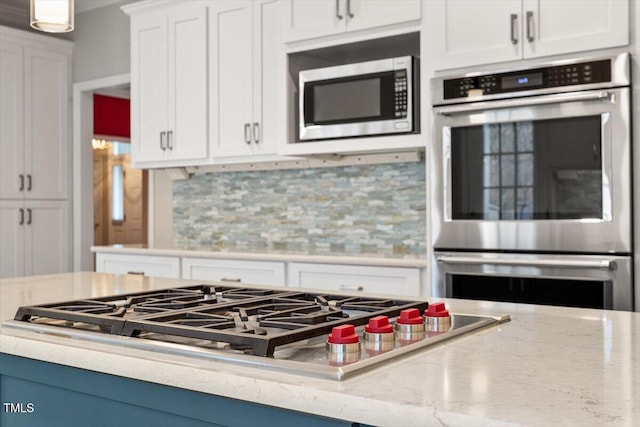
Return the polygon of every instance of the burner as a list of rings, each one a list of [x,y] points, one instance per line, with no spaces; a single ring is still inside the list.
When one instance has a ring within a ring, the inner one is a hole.
[[[300,292],[285,290],[269,290],[227,286],[200,285],[186,287],[54,304],[19,308],[14,320],[38,323],[42,322],[56,324],[52,320],[71,322],[71,327],[96,325],[100,331],[118,335],[146,338],[153,334],[190,338],[228,344],[232,347],[250,350],[253,355],[272,357],[276,347],[310,339],[328,334],[334,327],[349,323],[355,326],[365,325],[372,316],[397,316],[402,310],[410,308],[425,310],[428,306],[427,302]]]

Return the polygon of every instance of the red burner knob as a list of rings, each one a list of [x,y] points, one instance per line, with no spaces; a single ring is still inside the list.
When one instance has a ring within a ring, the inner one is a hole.
[[[396,320],[395,328],[396,336],[400,344],[407,343],[423,339],[425,332],[424,319],[417,308],[412,308],[410,309],[406,309],[401,311],[399,316]]]
[[[389,322],[389,318],[386,316],[377,316],[370,319],[369,320],[368,324],[365,328],[365,332],[375,334],[393,333],[393,326]]]
[[[412,325],[423,324],[424,320],[420,314],[419,310],[416,308],[412,308],[410,309],[406,309],[401,311],[399,316],[395,322],[402,325]]]
[[[449,317],[449,311],[447,310],[444,302],[437,302],[429,305],[425,312],[425,316],[430,317]]]
[[[331,333],[328,338],[328,342],[332,344],[351,344],[359,342],[359,338],[355,331],[354,325],[346,324],[339,326],[333,328]]]
[[[360,344],[358,335],[356,334],[354,326],[349,324],[334,327],[326,342],[326,346],[329,363],[337,366],[357,361],[360,357]]]
[[[386,316],[377,316],[370,319],[364,330],[363,336],[367,353],[371,356],[393,349],[395,342],[395,338],[393,326],[389,322],[389,318]]]
[[[430,303],[425,313],[425,317],[426,329],[428,333],[437,333],[444,332],[450,329],[451,325],[451,317],[443,302]]]

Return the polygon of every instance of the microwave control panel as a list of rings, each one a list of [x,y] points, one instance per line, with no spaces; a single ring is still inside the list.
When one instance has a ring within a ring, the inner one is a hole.
[[[404,69],[400,70],[396,70],[394,73],[395,89],[394,87],[395,97],[395,118],[403,118],[407,117],[407,113],[408,109],[407,105],[408,95],[408,86],[407,71]]]
[[[444,90],[444,99],[457,99],[472,96],[492,95],[537,89],[541,89],[607,82],[611,81],[611,59],[578,63],[511,72],[457,78],[444,80],[443,84]]]

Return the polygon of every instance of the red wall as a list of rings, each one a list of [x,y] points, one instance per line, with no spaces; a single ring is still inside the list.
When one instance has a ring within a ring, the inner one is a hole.
[[[94,135],[98,135],[104,137],[118,137],[130,139],[130,101],[131,100],[94,94]]]

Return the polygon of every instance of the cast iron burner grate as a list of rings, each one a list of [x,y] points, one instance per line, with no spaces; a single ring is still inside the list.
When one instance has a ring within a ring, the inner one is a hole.
[[[383,298],[359,297],[330,294],[209,285],[199,285],[155,291],[150,291],[35,306],[19,307],[14,320],[35,323],[45,323],[70,328],[85,328],[93,326],[103,333],[144,338],[155,338],[154,334],[200,339],[228,344],[233,348],[247,349],[255,356],[273,356],[276,347],[328,334],[333,327],[348,323],[357,326],[365,325],[371,317],[383,315],[394,317],[399,315],[400,311],[409,308],[427,309],[427,301],[412,301]]]

